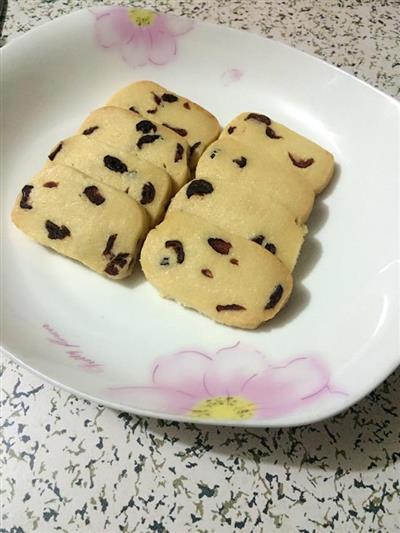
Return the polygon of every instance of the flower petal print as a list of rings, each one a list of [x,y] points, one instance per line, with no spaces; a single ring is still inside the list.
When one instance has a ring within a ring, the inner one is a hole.
[[[226,86],[230,85],[235,82],[239,81],[242,77],[243,75],[243,71],[237,68],[230,68],[232,69],[228,69],[222,73],[221,77],[223,86]]]
[[[95,34],[98,44],[105,48],[116,47],[125,61],[132,67],[143,66],[149,62],[160,65],[168,63],[176,54],[176,37],[189,31],[193,26],[193,21],[168,14],[160,14],[144,9],[137,9],[118,6],[110,6],[112,7],[94,8],[90,10],[96,16],[95,27]]]
[[[234,346],[219,349],[213,356],[203,352],[194,350],[185,350],[158,360],[152,369],[151,385],[145,387],[137,386],[113,387],[107,390],[115,400],[128,404],[175,414],[213,420],[240,420],[270,418],[288,414],[328,393],[340,393],[329,386],[329,371],[319,359],[309,356],[297,357],[282,365],[269,365],[264,355],[260,351],[237,342]]]

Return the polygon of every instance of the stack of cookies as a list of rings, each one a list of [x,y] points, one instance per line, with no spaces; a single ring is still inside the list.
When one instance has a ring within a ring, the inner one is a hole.
[[[12,215],[13,222],[30,237],[62,254],[77,260],[96,271],[114,279],[126,278],[132,271],[147,231],[162,219],[170,199],[190,178],[190,170],[204,150],[221,133],[218,121],[204,109],[185,98],[170,92],[155,83],[143,81],[132,84],[115,94],[105,106],[91,113],[75,135],[58,143],[49,154],[44,169],[25,186],[18,197]],[[198,121],[202,126],[198,129],[194,128]]]
[[[147,279],[166,297],[174,299],[201,312],[217,321],[228,325],[252,329],[276,315],[289,298],[293,283],[291,273],[295,266],[307,229],[305,224],[311,212],[316,194],[328,184],[333,174],[334,160],[330,153],[309,140],[262,114],[249,112],[240,114],[224,128],[218,140],[211,144],[199,159],[195,179],[184,186],[173,199],[164,222],[149,233],[142,251],[141,263]]]
[[[325,188],[333,174],[334,162],[331,154],[311,141],[262,114],[253,112],[242,113],[221,130],[216,118],[200,106],[152,82],[142,81],[130,85],[116,93],[103,107],[91,113],[75,135],[58,143],[50,153],[44,169],[21,190],[12,214],[14,223],[35,240],[113,279],[122,279],[130,274],[143,243],[141,262],[146,277],[163,296],[176,300],[224,324],[252,329],[275,316],[288,300],[293,286],[292,274],[307,230],[306,223],[313,207],[315,195]]]

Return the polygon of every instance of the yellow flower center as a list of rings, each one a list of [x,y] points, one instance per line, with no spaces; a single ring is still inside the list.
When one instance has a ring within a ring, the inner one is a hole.
[[[192,417],[207,419],[230,420],[243,420],[252,418],[255,414],[256,410],[256,405],[252,402],[239,396],[221,396],[200,400],[192,409],[190,413]]]
[[[151,25],[154,21],[157,15],[153,12],[149,10],[143,9],[136,9],[130,8],[132,9],[128,9],[128,15],[132,23],[139,27]]]

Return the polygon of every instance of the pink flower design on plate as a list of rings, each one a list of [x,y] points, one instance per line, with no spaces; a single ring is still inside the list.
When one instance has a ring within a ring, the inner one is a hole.
[[[221,76],[222,82],[224,86],[227,86],[233,83],[238,81],[242,78],[243,74],[243,71],[237,68],[232,68],[223,72]]]
[[[213,420],[238,420],[272,418],[290,413],[307,403],[314,402],[323,395],[334,392],[329,384],[330,375],[324,364],[316,357],[297,357],[282,365],[270,365],[261,351],[238,343],[233,346],[220,349],[213,355],[194,350],[187,350],[159,359],[152,369],[152,384],[146,387],[134,386],[113,387],[107,390],[115,400],[133,405],[175,414]]]
[[[189,31],[193,25],[193,21],[168,14],[160,14],[144,9],[129,8],[120,6],[103,7],[90,10],[96,16],[95,27],[95,33],[96,39],[100,46],[107,48],[116,47],[125,61],[133,67],[142,66],[149,62],[159,65],[163,65],[169,62],[176,54],[176,37]]]

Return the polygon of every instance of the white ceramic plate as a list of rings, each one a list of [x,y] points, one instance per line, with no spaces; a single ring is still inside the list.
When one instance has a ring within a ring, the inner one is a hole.
[[[339,412],[372,390],[399,364],[399,105],[394,100],[339,70],[282,44],[231,29],[123,8],[107,8],[101,12],[81,11],[46,24],[10,43],[3,51],[3,175],[2,179],[3,253],[3,343],[5,352],[46,379],[91,400],[139,414],[189,421],[258,426],[279,426],[309,423]],[[295,273],[296,289],[287,308],[274,320],[255,331],[243,331],[216,324],[201,315],[160,298],[139,270],[126,282],[111,282],[31,241],[10,224],[9,214],[18,191],[43,164],[49,151],[57,141],[72,134],[90,110],[100,106],[117,89],[137,79],[151,79],[204,105],[224,123],[243,110],[263,112],[309,137],[333,152],[338,163],[335,178],[327,191],[318,198],[310,223],[310,232]]]

